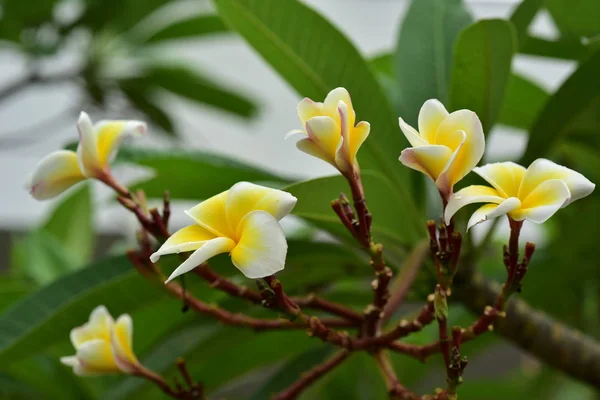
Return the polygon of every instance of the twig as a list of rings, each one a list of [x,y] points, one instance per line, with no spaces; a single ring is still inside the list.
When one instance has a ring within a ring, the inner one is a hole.
[[[363,317],[361,314],[349,308],[337,303],[331,302],[317,296],[313,292],[307,296],[299,298],[293,296],[292,299],[298,306],[303,307],[324,311],[358,323],[362,323]]]
[[[390,399],[405,400],[415,400],[419,398],[419,396],[405,388],[399,381],[386,353],[382,351],[380,351],[374,354],[374,357],[377,362],[380,371],[384,379]]]
[[[346,350],[341,350],[324,362],[316,366],[310,370],[302,374],[301,378],[299,379],[286,389],[278,394],[272,397],[272,400],[291,400],[295,399],[308,387],[346,360],[350,353]]]

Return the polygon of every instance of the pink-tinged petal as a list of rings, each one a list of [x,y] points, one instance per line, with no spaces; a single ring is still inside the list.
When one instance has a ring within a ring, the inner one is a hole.
[[[193,219],[196,223],[218,236],[227,237],[233,237],[234,232],[230,231],[227,221],[225,206],[227,197],[229,191],[225,191],[206,200],[200,203],[191,209],[184,212]]]
[[[546,159],[537,159],[528,167],[519,190],[519,198],[524,199],[539,185],[546,180],[555,179],[559,179],[563,181],[569,189],[571,195],[570,200],[563,205],[564,207],[574,201],[584,197],[593,192],[595,185],[581,174],[575,171]]]
[[[79,167],[77,155],[74,151],[62,150],[51,153],[40,161],[31,175],[26,186],[32,196],[38,200],[43,200],[52,198],[58,195],[77,183],[85,179]]]
[[[479,208],[471,217],[468,222],[467,230],[476,225],[482,222],[493,219],[512,212],[514,210],[518,209],[521,205],[520,200],[514,197],[512,197],[505,200],[499,204],[491,204],[485,205]]]
[[[334,116],[337,114],[337,109],[340,101],[344,103],[347,107],[348,111],[348,122],[349,126],[354,126],[356,118],[355,113],[351,100],[350,95],[346,89],[342,87],[338,87],[329,92],[323,104],[323,111],[325,115]]]
[[[306,131],[310,140],[321,149],[323,153],[332,161],[334,161],[337,152],[342,145],[343,139],[341,135],[340,126],[335,122],[333,118],[325,116],[316,116],[307,121],[306,126]]]
[[[309,98],[305,98],[300,101],[297,107],[297,112],[300,120],[304,126],[307,121],[312,118],[316,116],[322,115],[322,103],[315,102]]]
[[[251,212],[259,210],[265,211],[271,215],[278,221],[290,213],[296,204],[297,200],[294,196],[287,192],[258,185],[247,182],[238,182],[229,190],[225,206],[227,219],[230,231],[234,233],[236,238],[239,238],[238,226],[245,216]]]
[[[478,185],[473,185],[462,189],[451,196],[446,207],[444,217],[447,224],[449,224],[451,219],[457,211],[467,205],[475,203],[493,203],[500,204],[505,200],[497,190],[486,186]]]
[[[150,260],[155,264],[162,255],[173,254],[178,254],[182,252],[187,252],[196,250],[209,240],[216,238],[215,234],[207,229],[199,225],[192,225],[181,229],[169,237],[157,251],[150,256]]]
[[[421,108],[418,117],[418,125],[420,136],[433,145],[435,142],[437,130],[442,121],[450,114],[448,112],[441,102],[435,99],[430,99],[425,102]]]
[[[473,171],[476,173],[489,183],[505,197],[518,197],[519,192],[519,188],[523,179],[526,169],[518,164],[511,162],[501,162],[497,163],[493,163],[474,168]]]
[[[73,373],[78,376],[83,376],[94,375],[94,373],[86,370],[80,362],[76,356],[67,356],[60,358],[60,362],[64,365],[71,367],[73,369]]]
[[[245,276],[251,279],[256,279],[265,277],[276,273],[284,268],[287,251],[287,242],[284,234],[277,220],[271,215],[264,211],[254,211],[245,216],[238,229],[240,238],[236,246],[231,252],[232,262]]]
[[[81,112],[77,123],[77,127],[79,135],[79,144],[77,152],[80,168],[86,176],[95,176],[102,172],[103,166],[100,162],[97,145],[97,141],[94,127],[88,114],[84,112]]]
[[[111,347],[114,359],[117,366],[120,370],[126,373],[134,372],[138,368],[139,363],[132,349],[133,327],[133,322],[130,316],[126,314],[122,314],[117,320],[111,332]]]
[[[137,137],[146,135],[147,131],[147,126],[144,122],[132,120],[121,120],[109,121],[106,120],[97,122],[94,126],[97,144],[98,158],[101,165],[105,167],[113,160],[116,155],[118,148],[127,137]]]
[[[565,182],[559,179],[551,179],[542,182],[523,200],[520,208],[511,214],[511,217],[516,220],[521,220],[525,219],[532,222],[540,224],[544,222],[557,212],[563,205],[569,203],[571,194]]]
[[[466,139],[466,135],[464,131],[458,130],[454,134],[457,138],[456,140],[460,143],[457,148],[453,151],[451,155],[447,160],[445,165],[442,171],[439,175],[435,182],[438,189],[444,198],[446,198],[452,194],[453,190],[454,182],[452,173],[455,162],[459,155],[464,144]]]
[[[452,185],[457,183],[475,167],[482,158],[485,148],[485,142],[482,125],[476,114],[467,110],[460,110],[452,113],[441,122],[436,133],[435,144],[449,147],[455,151],[462,143],[462,147],[448,171],[448,175]],[[465,134],[464,143],[461,135],[457,135],[457,131],[463,131]]]
[[[413,127],[408,124],[401,118],[399,118],[399,125],[402,131],[406,138],[413,147],[417,147],[431,144],[421,136]]]
[[[452,155],[452,150],[446,146],[430,145],[408,148],[403,150],[399,159],[403,165],[421,172],[427,175],[435,181],[444,170],[448,161]]]
[[[235,247],[236,243],[232,239],[221,237],[216,238],[206,242],[197,250],[190,255],[187,260],[177,267],[165,282],[166,284],[178,276],[179,276],[192,270],[201,264],[214,256],[231,251]]]

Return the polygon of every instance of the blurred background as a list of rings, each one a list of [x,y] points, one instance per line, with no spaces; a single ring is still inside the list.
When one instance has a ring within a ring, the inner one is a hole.
[[[152,198],[164,188],[165,180],[151,181],[157,170],[161,176],[187,169],[189,175],[169,180],[178,199],[174,202],[173,228],[185,224],[181,211],[202,197],[194,188],[206,193],[238,176],[238,170],[249,168],[245,179],[274,182],[282,187],[286,182],[334,174],[333,168],[296,150],[292,139],[284,142],[285,133],[300,126],[295,111],[301,95],[250,45],[224,23],[209,0],[128,0],[108,2],[101,0],[1,0],[0,5],[0,270],[0,306],[4,307],[81,269],[86,263],[121,251],[133,242],[136,222],[113,202],[109,191],[95,184],[84,184],[53,201],[37,202],[24,190],[24,183],[40,158],[52,151],[72,144],[77,139],[75,124],[79,111],[86,110],[94,119],[140,119],[150,123],[150,136],[130,145],[147,151],[124,152],[124,163],[115,168],[116,176],[126,182],[143,181]],[[526,149],[529,131],[551,93],[558,91],[597,44],[600,31],[600,3],[596,0],[527,0],[532,6],[531,24],[516,35],[536,38],[512,57],[510,70],[527,83],[506,94],[507,105],[487,134],[487,150],[484,161],[520,160]],[[526,293],[528,302],[598,339],[600,331],[600,274],[595,261],[599,199],[594,196],[564,211],[555,222],[542,227],[525,224],[524,239],[537,241],[541,249],[529,281],[533,287]],[[302,0],[350,39],[386,89],[396,111],[409,110],[408,119],[414,118],[412,109],[394,92],[396,67],[405,29],[402,23],[413,2],[406,0]],[[464,399],[600,399],[599,392],[545,366],[496,337],[482,341],[480,359],[468,367]],[[8,345],[8,364],[0,380],[0,399],[44,398],[135,398],[134,393],[150,396],[129,380],[103,379],[93,383],[66,380],[78,388],[75,392],[62,391],[26,375],[27,357],[14,357]],[[214,377],[215,398],[245,398],[248,386],[255,390],[253,399],[268,398],[269,377],[294,376],[312,359],[322,357],[323,349],[305,346],[287,357],[295,362],[265,361],[258,372],[242,366],[234,371],[232,382],[224,376]],[[543,154],[584,172],[593,181],[600,176],[597,135],[600,131],[600,90],[594,89],[580,127],[568,125],[574,141],[561,142]],[[362,372],[359,362],[333,379],[328,388],[313,392],[307,398],[381,398],[369,389],[380,384],[377,374]],[[465,12],[475,20],[494,18],[509,19],[521,2],[514,0],[456,0],[427,2],[441,7],[431,13]],[[406,378],[411,388],[428,390],[442,380],[440,368],[418,366]],[[507,234],[503,223],[490,235],[491,222],[475,227],[472,242],[497,245]],[[326,237],[298,219],[291,218],[284,223],[291,235],[300,239]],[[489,278],[501,280],[503,275],[497,248],[483,257],[482,268]],[[141,344],[156,361],[169,347],[153,348],[165,332],[158,332]],[[225,368],[222,357],[235,362],[236,353],[230,349],[207,357]],[[43,363],[35,368],[65,378],[69,371]],[[344,390],[338,385],[360,376],[361,388]],[[196,340],[210,331],[188,331]],[[470,321],[467,311],[457,306],[460,318]],[[201,380],[210,375],[205,365],[198,373]],[[69,347],[59,342],[49,355]],[[257,352],[265,351],[266,339],[256,345]],[[2,328],[0,324],[0,361],[3,356]],[[152,321],[150,311],[138,318]],[[436,216],[435,205],[424,213]],[[242,362],[249,363],[254,353],[248,353]],[[200,151],[193,156],[180,155],[191,150]],[[597,75],[588,85],[597,88]],[[343,289],[334,295],[345,299]],[[325,258],[332,250],[323,248]],[[264,388],[253,381],[266,382]]]

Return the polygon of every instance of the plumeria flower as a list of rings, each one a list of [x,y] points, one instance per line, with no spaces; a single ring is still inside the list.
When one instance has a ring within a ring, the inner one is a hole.
[[[559,210],[574,201],[589,195],[596,186],[581,174],[577,172],[546,159],[537,159],[527,169],[512,162],[505,162],[488,164],[473,170],[493,187],[478,185],[469,186],[455,193],[450,199],[445,212],[445,218],[447,223],[460,208],[473,203],[490,203],[479,208],[470,219],[468,223],[469,228],[481,222],[506,214],[515,221],[527,220],[536,223],[543,223]]]
[[[459,110],[449,114],[445,108],[439,100],[431,99],[426,101],[420,110],[418,118],[418,131],[409,125],[400,117],[399,121],[400,127],[407,139],[413,147],[403,150],[399,159],[404,165],[423,173],[432,179],[445,199],[452,193],[453,186],[471,171],[482,158],[485,147],[485,142],[482,125],[478,117],[474,112],[467,110]]]
[[[34,198],[41,200],[53,198],[75,184],[88,178],[93,178],[105,181],[111,178],[110,171],[110,164],[115,156],[121,142],[128,136],[137,136],[144,135],[147,129],[145,123],[138,121],[115,120],[111,121],[103,120],[93,124],[86,113],[82,112],[77,123],[79,135],[79,145],[77,151],[61,150],[51,153],[40,161],[28,180],[27,187]]]
[[[172,274],[166,282],[191,270],[217,254],[229,252],[233,263],[245,276],[252,279],[265,277],[283,269],[287,252],[287,242],[278,221],[291,212],[296,203],[297,199],[289,193],[245,182],[239,182],[230,189],[206,200],[186,212],[196,223],[174,233],[150,258],[155,263],[162,255],[194,251]]]
[[[132,373],[142,368],[132,350],[132,334],[133,330],[131,317],[126,314],[120,316],[115,322],[105,306],[98,306],[93,310],[87,323],[72,330],[70,336],[71,341],[76,350],[76,355],[60,358],[62,363],[73,368],[74,374],[82,376],[115,373]]]
[[[314,101],[305,97],[299,104],[297,108],[298,115],[304,129],[289,132],[286,137],[300,133],[305,137],[297,142],[297,148],[306,153],[326,161],[344,173],[348,173],[357,166],[356,159],[357,152],[370,133],[370,123],[363,121],[355,125],[356,117],[348,90],[340,87],[330,91],[323,103]]]

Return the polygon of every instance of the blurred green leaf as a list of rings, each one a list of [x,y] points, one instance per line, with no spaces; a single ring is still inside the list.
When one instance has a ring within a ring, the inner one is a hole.
[[[41,229],[53,237],[59,242],[74,265],[78,266],[90,260],[92,254],[94,242],[93,221],[93,211],[90,184],[84,184],[58,204],[52,212]]]
[[[509,80],[512,58],[517,46],[514,29],[511,23],[505,20],[494,19],[480,21],[470,26],[460,33],[455,48],[450,94],[450,105],[451,110],[464,109],[469,109],[477,113],[482,122],[485,134],[489,132],[500,112]]]
[[[572,60],[581,60],[591,53],[593,50],[592,46],[587,46],[582,43],[580,38],[563,38],[555,40],[550,40],[529,36],[520,45],[519,52],[524,54],[561,59]]]
[[[214,79],[205,76],[186,65],[166,64],[151,64],[145,69],[143,77],[137,79],[147,82],[149,86],[159,87],[172,93],[198,103],[212,106],[232,113],[244,117],[252,117],[256,111],[256,106],[253,101],[242,95],[234,92],[227,88],[223,87],[216,83]]]
[[[147,43],[152,44],[168,40],[200,37],[212,34],[227,32],[227,28],[218,16],[214,15],[199,15],[176,21],[151,33],[151,35],[144,39],[141,43]]]
[[[163,291],[143,280],[130,264],[125,256],[101,260],[84,269],[64,277],[28,296],[0,315],[0,362],[9,363],[30,356],[60,341],[68,338],[70,330],[86,321],[91,311],[99,304],[105,304],[111,312],[117,315],[124,312],[131,312],[139,308],[148,306],[164,297]]]
[[[408,210],[402,208],[400,194],[389,180],[376,172],[367,170],[362,170],[362,177],[369,210],[373,216],[372,229],[375,240],[395,244],[396,246],[410,244],[419,238],[421,229],[418,223],[411,224],[407,221],[414,221]],[[298,198],[298,202],[292,213],[307,220],[314,224],[339,236],[347,237],[348,233],[330,206],[331,201],[338,198],[341,193],[349,193],[347,183],[342,176],[330,176],[292,184],[284,189]]]
[[[445,103],[447,102],[453,55],[455,41],[460,31],[471,23],[473,19],[465,7],[462,0],[413,0],[401,26],[394,56],[395,71],[397,79],[397,85],[396,90],[402,93],[402,102],[401,115],[408,123],[415,124],[420,108],[427,99],[436,98]]]
[[[145,114],[148,119],[165,133],[169,135],[176,136],[175,127],[170,117],[162,107],[153,100],[153,94],[146,85],[126,82],[120,82],[119,85],[121,89],[129,101],[138,109]]]
[[[24,296],[34,288],[31,284],[32,283],[20,277],[11,275],[0,275],[0,312]]]
[[[600,80],[596,78],[600,67],[600,49],[594,52],[586,61],[581,62],[578,69],[569,77],[549,100],[539,115],[530,132],[530,138],[524,155],[521,161],[523,165],[527,165],[537,158],[547,155],[566,133],[566,129],[582,111],[594,101],[600,91]]]
[[[563,0],[545,0],[545,7],[551,13],[552,18],[563,35],[579,37],[580,36],[592,36],[600,34],[600,2],[596,0],[572,0],[567,2]]]
[[[510,18],[510,20],[515,28],[517,36],[518,44],[520,50],[527,39],[528,29],[531,23],[541,7],[542,7],[544,0],[523,0],[514,10]]]
[[[404,209],[415,218],[419,214],[408,189],[408,169],[398,167],[398,155],[407,143],[399,132],[397,119],[390,104],[367,63],[352,44],[326,19],[307,6],[294,0],[216,0],[218,12],[228,25],[240,33],[298,93],[321,102],[330,90],[342,86],[350,91],[359,120],[367,120],[371,125],[371,134],[359,154],[361,167],[377,171],[389,178],[402,194],[397,205],[398,209]]]
[[[527,130],[532,126],[543,107],[549,98],[549,94],[543,89],[531,81],[516,74],[512,74],[509,79],[503,103],[498,118],[498,123],[515,127]]]
[[[85,0],[85,5],[84,12],[78,24],[88,27],[94,31],[98,31],[104,29],[116,33],[120,33],[128,30],[149,15],[170,2],[169,0],[147,0],[143,1],[133,0],[122,0],[111,2],[109,7],[105,0]]]
[[[394,69],[393,58],[394,56],[390,53],[383,53],[374,57],[369,60],[370,66],[378,73],[391,78],[394,79]]]
[[[224,156],[198,151],[172,150],[165,151],[128,148],[124,148],[119,151],[118,162],[128,162],[151,168],[156,176],[150,179],[135,185],[135,189],[144,189],[148,197],[162,197],[165,190],[168,190],[172,198],[193,199],[205,199],[230,188],[234,184],[240,181],[269,182],[280,185],[289,183],[288,179],[282,177],[261,169]]]

